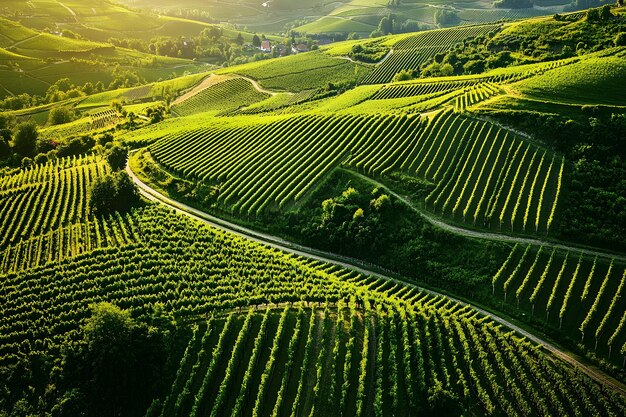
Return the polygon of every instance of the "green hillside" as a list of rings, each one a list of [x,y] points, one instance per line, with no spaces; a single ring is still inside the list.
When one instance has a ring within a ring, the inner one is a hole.
[[[340,416],[626,416],[626,188],[625,9],[610,6],[568,14],[582,3],[534,0],[534,8],[508,9],[523,2],[428,3],[363,0],[339,2],[161,1],[6,1],[0,8],[0,180],[0,417]]]
[[[558,69],[538,77],[534,77],[519,83],[515,86],[524,94],[537,99],[580,104],[625,106],[625,99],[626,89],[621,81],[626,77],[626,51],[620,49],[615,51],[611,56],[586,59],[572,65]],[[614,85],[614,88],[606,89],[606,85]]]
[[[592,413],[599,408],[609,413],[621,413],[626,405],[620,398],[607,395],[585,377],[547,359],[533,347],[461,305],[385,279],[364,276],[337,267],[292,256],[201,225],[155,206],[148,206],[128,214],[85,223],[28,242],[32,246],[4,247],[3,265],[10,272],[4,275],[1,358],[5,380],[22,377],[14,366],[31,357],[52,358],[71,340],[80,340],[90,327],[79,327],[91,314],[114,314],[92,303],[106,300],[129,310],[133,317],[148,317],[157,305],[180,320],[175,334],[186,334],[182,347],[165,352],[172,356],[154,388],[136,390],[133,401],[159,415],[223,414],[224,409],[264,415],[272,410],[319,416],[339,407],[352,414],[384,408],[403,414],[452,406],[455,413],[463,411],[478,414],[522,412],[553,409],[564,416],[574,409]],[[79,380],[65,380],[82,356],[77,346],[75,355],[57,370],[59,389],[80,389]],[[7,265],[7,251],[17,250],[38,253],[39,262]],[[26,391],[12,390],[8,398],[37,398],[47,382],[45,378]],[[2,183],[13,187],[38,178],[26,170],[5,178]],[[82,403],[80,398],[65,398],[61,407],[112,407],[106,402]],[[55,177],[76,165],[64,160],[64,164],[49,168]],[[64,211],[74,206],[64,199],[50,205]],[[208,319],[185,325],[185,318],[209,314]],[[510,388],[505,391],[496,382],[506,376]],[[111,345],[124,341],[122,333],[109,338]],[[109,389],[99,392],[106,399],[111,394]],[[82,401],[92,398],[88,390]],[[291,306],[274,308],[284,302]],[[312,306],[323,301],[323,308]],[[229,265],[218,259],[230,259]]]

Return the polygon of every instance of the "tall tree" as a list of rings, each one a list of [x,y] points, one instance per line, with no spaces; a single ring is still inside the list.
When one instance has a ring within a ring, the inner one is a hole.
[[[34,122],[31,121],[25,122],[18,125],[14,137],[14,142],[13,144],[15,152],[22,156],[32,156],[35,154],[36,150],[38,135],[37,125]]]

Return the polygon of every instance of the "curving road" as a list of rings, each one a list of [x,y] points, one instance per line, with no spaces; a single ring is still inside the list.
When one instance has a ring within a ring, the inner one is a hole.
[[[331,253],[296,244],[275,236],[253,230],[213,216],[170,198],[157,191],[141,181],[127,165],[126,171],[138,187],[141,194],[148,199],[165,205],[200,222],[229,232],[256,242],[264,244],[289,253],[337,265],[341,267],[353,270],[362,274],[375,276],[415,288],[432,295],[445,297],[464,306],[469,306],[479,313],[527,338],[564,362],[582,371],[592,379],[621,394],[626,396],[626,386],[596,368],[584,364],[571,355],[549,342],[527,331],[504,318],[493,314],[479,307],[442,293],[424,288],[372,270],[361,262],[351,258],[341,257]],[[484,234],[454,227],[425,216],[420,212],[427,220],[436,225],[442,224],[446,230],[454,231],[461,230],[463,235],[471,236],[475,233]],[[392,194],[415,210],[419,211],[405,199],[394,193]],[[494,235],[500,240],[508,236]]]
[[[519,237],[489,232],[485,232],[467,229],[444,222],[427,212],[421,210],[414,206],[407,198],[400,195],[393,191],[387,186],[375,180],[360,173],[350,170],[351,173],[384,189],[390,194],[405,204],[418,214],[425,220],[436,227],[446,230],[452,233],[468,237],[487,240],[515,243],[528,244],[560,249],[575,252],[581,253],[592,256],[597,256],[601,258],[614,259],[621,261],[626,262],[626,256],[602,251],[574,246],[532,238]]]

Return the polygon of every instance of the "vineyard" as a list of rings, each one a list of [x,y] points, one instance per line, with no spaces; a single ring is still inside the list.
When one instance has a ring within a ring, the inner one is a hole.
[[[0,273],[17,272],[44,265],[49,262],[60,261],[101,248],[126,245],[138,241],[138,231],[135,226],[132,216],[116,214],[107,219],[94,219],[59,228],[33,237],[21,240],[14,244],[7,246],[0,254]]]
[[[326,116],[287,117],[273,123],[260,123],[256,126],[229,129],[209,128],[184,132],[164,138],[150,147],[151,154],[155,160],[171,170],[185,177],[193,178],[216,185],[220,191],[216,202],[239,214],[254,216],[268,209],[287,206],[300,200],[310,189],[343,160],[351,150],[365,149],[375,145],[382,132],[392,131],[398,124],[417,126],[421,123],[419,116],[413,118],[385,116],[369,118],[361,116],[332,117]],[[213,158],[215,154],[228,155],[223,158]],[[345,132],[343,136],[335,135],[337,131]]]
[[[210,86],[185,100],[173,106],[172,110],[175,115],[181,116],[185,116],[201,112],[214,111],[220,114],[225,114],[243,107],[263,100],[270,95],[259,91],[247,80],[239,77],[237,78],[231,78]]]
[[[11,175],[0,176],[0,248],[17,243],[22,240],[54,230],[60,227],[67,226],[86,220],[88,216],[88,192],[94,179],[105,174],[109,171],[108,165],[101,158],[87,157],[58,159],[43,165],[39,164]]]
[[[119,120],[116,110],[112,109],[102,111],[90,114],[91,120],[91,130],[96,130],[105,128],[114,124]]]
[[[417,70],[423,64],[438,54],[448,50],[458,43],[466,39],[486,34],[500,29],[500,25],[490,24],[491,25],[470,26],[424,32],[402,38],[391,45],[393,50],[390,56],[380,64],[361,81],[362,84],[379,84],[391,82],[394,76],[402,70]]]
[[[279,93],[272,96],[267,99],[236,111],[231,114],[241,115],[248,114],[256,114],[266,112],[270,112],[305,102],[312,99],[318,92],[318,90],[305,90],[295,94],[285,93]]]
[[[555,156],[524,142],[514,134],[490,123],[471,119],[447,111],[440,112],[431,120],[415,116],[349,116],[333,117],[315,116],[297,117],[245,127],[224,129],[216,126],[179,132],[165,137],[150,147],[152,158],[168,169],[184,178],[199,180],[216,187],[215,203],[239,215],[258,216],[267,210],[288,207],[298,201],[336,166],[343,164],[367,175],[382,176],[398,171],[434,182],[437,188],[425,199],[429,209],[458,221],[495,230],[507,230],[526,233],[548,233],[552,225],[559,197],[564,163]],[[480,84],[458,99],[461,107],[496,92],[497,88],[490,84]]]
[[[454,106],[455,112],[463,112],[466,108],[489,98],[502,92],[497,86],[491,83],[487,82],[464,88],[463,95],[456,97]]]
[[[339,83],[351,80],[356,76],[363,77],[369,72],[369,66],[353,63],[347,60],[330,56],[319,51],[314,51],[310,53],[287,56],[276,60],[265,60],[217,71],[216,74],[239,74],[254,79],[265,88],[283,91],[300,92],[306,90],[316,89],[331,83]]]
[[[501,295],[505,301],[513,304],[564,332],[572,338],[586,344],[597,353],[614,359],[621,352],[626,354],[626,309],[621,301],[624,296],[624,284],[626,280],[626,269],[614,259],[610,261],[572,252],[563,253],[542,247],[538,248],[518,245],[511,252],[509,256],[492,280],[494,294]]]
[[[544,412],[553,415],[624,415],[626,403],[602,390],[584,376],[546,358],[530,344],[477,315],[472,310],[441,297],[383,279],[361,275],[318,262],[307,261],[197,224],[153,205],[132,214],[136,241],[106,248],[98,248],[75,257],[3,275],[3,314],[0,320],[0,357],[3,365],[17,361],[25,345],[37,351],[56,352],[87,315],[90,303],[108,300],[141,315],[149,304],[160,302],[179,317],[197,317],[209,314],[209,321],[198,321],[181,359],[179,369],[161,403],[161,415],[222,415],[229,409],[239,415],[324,415],[337,408],[350,415],[378,414],[385,409],[404,416],[428,406],[427,398],[436,388],[446,391],[480,414],[533,415]],[[262,307],[239,313],[239,308]],[[324,303],[321,308],[311,308],[312,303]],[[508,381],[506,391],[500,381]]]
[[[540,0],[529,10],[509,10],[490,4],[441,6],[409,2],[359,3],[184,1],[175,6],[164,0],[8,1],[0,9],[0,129],[0,417],[120,417],[533,416],[626,417],[626,191],[625,39],[626,9],[612,5],[574,14],[563,12],[576,5]],[[486,23],[488,16],[509,17],[544,14],[550,7],[550,15],[526,20]],[[353,26],[353,34],[332,31]]]

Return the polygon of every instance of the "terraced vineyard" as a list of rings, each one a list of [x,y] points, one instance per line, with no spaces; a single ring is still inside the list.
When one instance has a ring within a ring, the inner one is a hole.
[[[376,92],[370,99],[373,100],[394,99],[415,96],[428,95],[436,93],[444,93],[472,86],[482,81],[479,79],[467,79],[467,80],[442,82],[437,80],[425,82],[415,82],[403,84],[393,84],[385,86]]]
[[[116,110],[110,109],[102,111],[91,114],[91,130],[95,130],[104,128],[116,123],[119,119]]]
[[[435,182],[436,187],[426,200],[428,208],[459,221],[496,230],[509,230],[530,233],[547,233],[552,225],[558,201],[564,164],[559,158],[524,142],[514,134],[487,122],[465,118],[447,111],[439,113],[429,122],[417,116],[353,116],[331,117],[318,116],[298,117],[247,127],[227,129],[218,127],[195,129],[168,136],[150,147],[153,159],[184,178],[193,178],[217,187],[216,203],[236,214],[256,216],[269,209],[284,207],[297,202],[335,167],[342,163],[368,175],[380,176],[399,171]],[[472,89],[468,94],[472,101],[477,95],[493,93],[495,87],[487,84],[484,89],[490,93],[479,93]]]
[[[343,41],[332,45],[303,34],[258,34],[275,56],[293,45],[317,43],[311,52],[271,58],[242,27],[188,20],[215,17],[221,8],[270,16],[281,5],[212,4],[211,13],[157,0],[146,13],[134,10],[148,1],[112,5],[105,0],[9,1],[0,14],[15,7],[20,24],[0,18],[0,46],[2,107],[0,126],[0,416],[184,417],[337,416],[626,416],[626,296],[624,173],[626,123],[622,101],[624,8],[606,7],[574,18],[566,14],[516,22],[509,21]],[[297,22],[305,28],[329,28],[350,24],[395,31],[432,22],[435,7],[438,19],[479,13],[457,5],[446,13],[434,5],[374,4],[375,15],[361,16],[365,5],[328,3],[324,7],[341,9],[325,22]],[[414,70],[447,51],[456,75],[393,82],[399,70]],[[59,104],[77,116],[71,122],[48,126],[49,112]],[[134,123],[120,123],[115,101],[139,116]],[[158,34],[182,27],[192,31],[162,38]],[[48,22],[49,34],[25,28]],[[56,82],[62,71],[74,71],[68,81]],[[173,78],[188,69],[202,73]],[[103,31],[117,35],[105,44]],[[100,7],[114,14],[99,17]]]
[[[379,278],[362,276],[336,267],[291,256],[197,224],[153,205],[133,215],[136,226],[143,234],[138,243],[93,250],[88,254],[3,276],[3,314],[0,318],[0,361],[6,365],[19,359],[15,347],[28,342],[39,349],[54,351],[77,330],[78,323],[89,314],[88,305],[99,300],[109,300],[138,314],[147,311],[147,303],[160,302],[180,317],[213,313],[209,321],[196,324],[175,377],[162,400],[161,415],[222,415],[225,410],[236,410],[238,415],[290,414],[295,415],[326,415],[331,410],[342,409],[346,414],[357,415],[387,408],[403,415],[425,407],[433,386],[451,392],[477,413],[530,415],[540,411],[566,416],[579,409],[582,413],[620,415],[626,411],[624,401],[601,390],[580,374],[549,360],[529,344],[476,315],[471,309],[437,296]],[[279,303],[294,303],[298,306],[239,313],[230,309],[257,305],[270,307]],[[310,308],[309,303],[324,302],[323,308]],[[508,390],[501,388],[500,380],[507,380]]]
[[[456,112],[463,112],[466,108],[489,98],[502,92],[496,85],[486,82],[487,83],[482,83],[465,88],[463,95],[456,97],[454,108]]]
[[[464,311],[429,297],[409,292],[404,296],[396,297],[392,286],[383,299],[394,301],[374,305],[366,301],[362,310],[355,302],[324,309],[286,308],[280,312],[269,309],[264,312],[235,313],[198,325],[181,361],[181,367],[160,414],[176,416],[220,415],[223,410],[233,410],[242,415],[329,415],[338,412],[344,415],[361,415],[369,409],[387,410],[395,415],[409,415],[423,408],[429,387],[439,386],[470,402],[478,413],[517,415],[551,412],[555,415],[567,415],[592,398],[597,404],[588,404],[587,412],[621,412],[620,406],[612,408],[611,400],[588,384],[567,380],[573,375],[545,359],[529,345],[489,323],[482,324]],[[506,378],[510,389],[505,391],[493,382]],[[517,372],[533,373],[534,379],[522,379]],[[421,339],[428,334],[433,340]]]
[[[263,100],[269,97],[269,94],[257,90],[251,82],[241,77],[231,78],[210,86],[185,100],[172,106],[173,113],[179,116],[186,116],[196,113],[212,111],[216,112],[220,114],[225,114],[243,107]]]
[[[21,170],[12,175],[6,175],[0,178],[0,248],[4,248],[19,241],[85,220],[88,216],[88,192],[94,179],[110,171],[105,161],[96,157],[81,157],[60,159],[43,165],[36,165],[30,168]]]
[[[317,94],[319,90],[306,90],[295,94],[281,93],[275,95],[263,101],[255,103],[242,109],[233,112],[233,114],[256,114],[266,112],[270,112],[305,102],[313,98]]]
[[[383,175],[397,170],[433,181],[438,185],[426,199],[427,206],[433,210],[459,221],[498,230],[505,229],[526,232],[548,232],[552,223],[558,200],[563,167],[563,162],[541,150],[527,144],[513,134],[487,122],[469,119],[446,112],[442,112],[432,119],[419,134],[411,135],[393,148],[393,158],[381,153],[354,152],[346,164],[367,174]]]
[[[356,76],[359,80],[370,71],[370,67],[348,61],[348,60],[330,56],[320,51],[313,51],[309,53],[293,55],[274,60],[264,60],[218,71],[217,74],[240,74],[251,78],[259,82],[264,88],[282,91],[300,92],[302,91],[321,88],[329,83],[341,83],[352,79]]]
[[[466,39],[486,34],[500,29],[500,25],[495,24],[471,26],[424,32],[404,37],[392,44],[393,51],[389,57],[381,63],[360,82],[364,84],[378,84],[391,82],[395,74],[403,70],[417,70],[424,63],[439,53],[445,52],[456,44]]]
[[[116,214],[107,219],[95,219],[59,228],[30,238],[24,239],[6,247],[0,254],[0,273],[17,272],[40,266],[52,261],[59,261],[92,251],[99,248],[125,245],[139,240],[140,232],[136,227],[132,216]]]
[[[492,281],[494,292],[503,296],[505,300],[534,315],[544,319],[548,323],[564,332],[572,338],[586,344],[598,354],[609,357],[626,353],[626,334],[624,327],[626,323],[626,307],[619,301],[623,298],[626,273],[625,267],[615,260],[607,260],[572,252],[562,252],[541,247],[537,249],[530,246],[517,245],[513,250]]]

